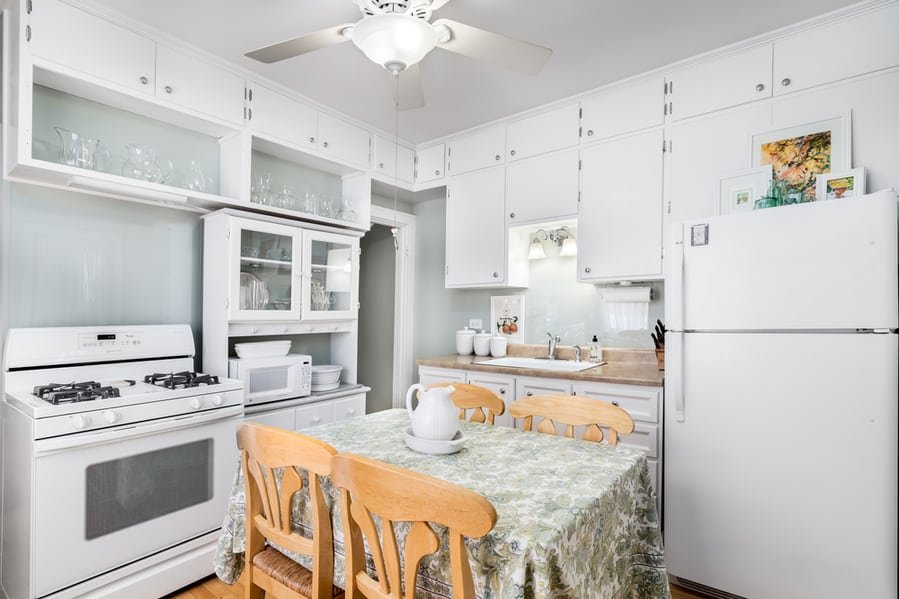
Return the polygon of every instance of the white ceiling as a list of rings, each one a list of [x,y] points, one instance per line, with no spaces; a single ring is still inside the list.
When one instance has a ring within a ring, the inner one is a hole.
[[[399,138],[417,144],[548,103],[854,3],[847,0],[557,0],[452,0],[434,14],[553,49],[553,55],[539,76],[521,75],[436,48],[420,63],[426,107],[400,112]],[[120,12],[291,88],[316,101],[387,132],[393,132],[395,121],[392,79],[388,73],[370,61],[350,42],[270,65],[261,64],[242,56],[246,51],[333,25],[358,21],[362,16],[352,0],[94,0],[93,4]]]

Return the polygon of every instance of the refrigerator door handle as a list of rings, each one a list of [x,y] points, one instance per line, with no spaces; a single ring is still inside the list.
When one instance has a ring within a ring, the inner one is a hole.
[[[672,243],[670,255],[670,259],[666,257],[667,268],[665,282],[666,287],[665,291],[666,299],[665,315],[667,328],[673,331],[684,331],[684,225],[680,222],[672,227]]]
[[[675,421],[684,422],[685,418],[684,375],[684,370],[683,366],[685,362],[684,356],[685,336],[682,332],[667,336],[666,345],[666,377],[670,377],[670,386],[666,386],[666,392],[669,388],[674,395],[673,401]]]

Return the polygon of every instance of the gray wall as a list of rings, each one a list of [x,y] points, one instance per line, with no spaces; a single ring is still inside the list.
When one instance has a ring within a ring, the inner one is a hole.
[[[367,413],[379,411],[392,407],[393,379],[395,268],[396,253],[390,227],[375,225],[361,240],[360,303],[358,330],[358,379],[372,389],[367,396]]]
[[[474,290],[446,289],[444,285],[445,245],[445,198],[414,204],[416,220],[416,244],[414,352],[416,359],[455,353],[455,331],[467,325],[470,318],[480,318],[489,327],[491,295],[525,294],[525,343],[544,343],[547,331],[560,336],[562,345],[586,345],[595,333],[604,347],[637,348],[653,348],[649,331],[614,331],[610,329],[607,311],[601,298],[599,285],[576,283],[576,258],[557,257],[558,249],[546,243],[547,259],[530,262],[529,288],[525,290],[509,289]],[[663,317],[663,283],[654,281],[649,309],[649,324]]]

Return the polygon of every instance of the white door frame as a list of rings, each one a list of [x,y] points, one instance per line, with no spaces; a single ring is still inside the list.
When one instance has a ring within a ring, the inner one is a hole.
[[[415,215],[409,214],[378,206],[371,205],[371,223],[391,227],[396,227],[399,249],[396,253],[395,264],[394,339],[393,372],[393,407],[404,407],[404,393],[412,383],[413,375],[412,361],[413,357],[414,289],[415,254]]]

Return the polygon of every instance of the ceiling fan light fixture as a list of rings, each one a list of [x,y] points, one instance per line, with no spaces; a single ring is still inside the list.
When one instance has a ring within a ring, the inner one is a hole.
[[[418,18],[406,14],[386,13],[370,16],[357,23],[352,31],[351,38],[354,44],[362,50],[369,59],[394,73],[398,73],[404,69],[421,61],[425,55],[437,45],[438,34],[430,24]]]

